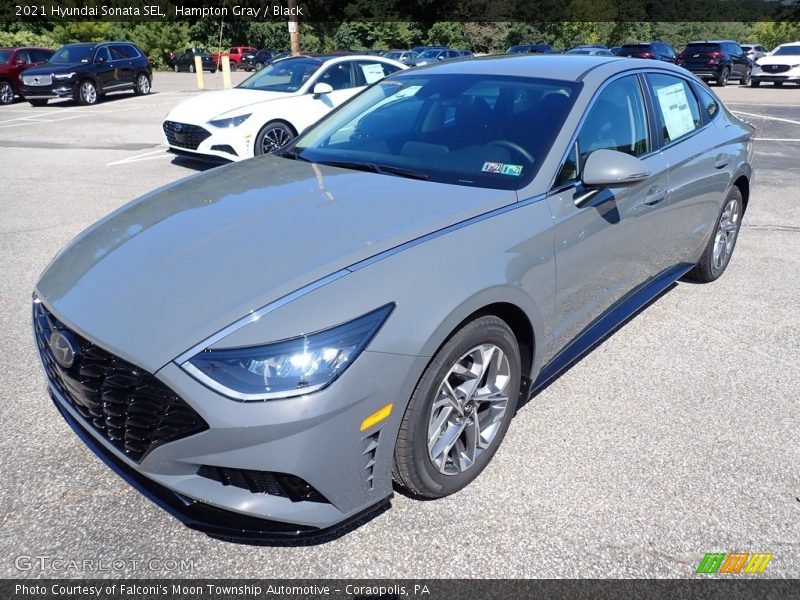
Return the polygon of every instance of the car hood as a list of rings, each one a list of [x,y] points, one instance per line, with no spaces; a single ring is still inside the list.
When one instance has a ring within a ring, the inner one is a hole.
[[[49,63],[36,67],[29,68],[24,71],[25,75],[43,75],[55,73],[59,73],[72,71],[78,68],[82,68],[87,66],[87,63],[76,62],[78,63]]]
[[[167,119],[186,122],[204,122],[215,117],[250,106],[274,100],[294,97],[297,93],[284,93],[236,88],[236,89],[212,91],[198,95],[178,105],[168,113]]]
[[[153,372],[197,344],[247,314],[299,288],[374,255],[447,226],[516,201],[516,192],[442,184],[322,166],[266,156],[222,167],[161,188],[119,209],[81,234],[52,261],[37,284],[37,295],[60,319],[86,337],[127,360]]]
[[[800,55],[779,55],[775,56],[766,56],[759,59],[755,62],[758,66],[771,65],[773,64],[786,65],[800,64]]]

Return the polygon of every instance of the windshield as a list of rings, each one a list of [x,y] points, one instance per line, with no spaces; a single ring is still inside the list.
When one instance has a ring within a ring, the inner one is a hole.
[[[94,53],[94,46],[89,46],[82,45],[78,46],[65,46],[60,49],[50,58],[49,62],[66,64],[77,63],[87,63],[92,60]]]
[[[442,51],[440,50],[427,50],[419,54],[418,58],[425,59],[430,58],[434,58],[439,55]]]
[[[800,45],[798,46],[787,46],[779,47],[773,54],[773,56],[784,55],[791,55],[796,56],[800,55]]]
[[[398,59],[402,56],[403,52],[387,52],[384,56],[384,57],[392,59]]]
[[[533,178],[569,112],[580,87],[578,83],[530,78],[484,75],[442,74],[437,75],[397,74],[373,86],[312,127],[284,152],[285,156],[315,162],[459,185],[503,189],[520,189]]]
[[[7,62],[10,58],[12,54],[12,51],[8,50],[0,50],[0,64],[3,64]]]
[[[263,68],[237,86],[239,88],[291,93],[296,91],[323,65],[319,60],[307,58],[298,58],[296,59],[288,59],[277,62]]]

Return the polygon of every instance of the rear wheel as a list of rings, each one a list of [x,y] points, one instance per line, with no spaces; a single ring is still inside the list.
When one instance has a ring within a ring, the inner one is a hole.
[[[140,73],[137,77],[134,92],[137,95],[146,95],[150,93],[151,89],[151,82],[149,77],[145,73]]]
[[[7,105],[13,103],[14,99],[14,90],[10,82],[6,81],[0,81],[0,104]]]
[[[176,63],[173,68],[175,73],[179,72],[179,67]]]
[[[297,136],[288,124],[278,121],[273,121],[266,124],[257,135],[254,148],[254,154],[258,155],[271,153],[279,149],[287,144]]]
[[[729,67],[724,67],[717,80],[717,85],[721,87],[725,87],[727,85],[730,73]]]
[[[255,70],[256,71],[260,71],[264,66],[264,64],[260,62],[256,62],[254,66]]]
[[[93,105],[97,103],[100,97],[95,84],[90,80],[86,79],[79,83],[77,91],[77,100],[79,104],[86,105]]]
[[[502,441],[515,411],[521,383],[521,364],[518,343],[512,331],[505,322],[494,316],[484,316],[467,324],[444,344],[429,364],[412,395],[402,421],[395,448],[393,472],[394,478],[412,493],[429,498],[438,498],[459,491],[477,477],[490,461]]]
[[[230,64],[230,71],[233,72],[237,70],[237,65],[235,62],[231,61]]]
[[[687,278],[704,283],[710,282],[719,278],[726,270],[735,247],[743,213],[743,205],[742,196],[738,187],[734,186],[727,197],[718,218],[716,228],[701,257],[694,269],[688,273]]]
[[[751,69],[748,68],[745,72],[740,81],[740,85],[745,86],[747,86],[751,84]]]

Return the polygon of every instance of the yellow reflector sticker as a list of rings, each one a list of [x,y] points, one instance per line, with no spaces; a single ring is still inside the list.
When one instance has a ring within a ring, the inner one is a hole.
[[[362,432],[371,427],[384,420],[390,416],[393,406],[394,405],[390,403],[366,418],[362,422],[360,428]]]

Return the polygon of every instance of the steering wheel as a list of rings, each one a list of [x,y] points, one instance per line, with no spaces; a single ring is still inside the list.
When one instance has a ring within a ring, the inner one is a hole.
[[[487,143],[490,146],[496,146],[505,148],[509,150],[515,151],[520,154],[531,163],[535,163],[535,160],[531,153],[525,148],[519,144],[508,140],[494,140]]]

